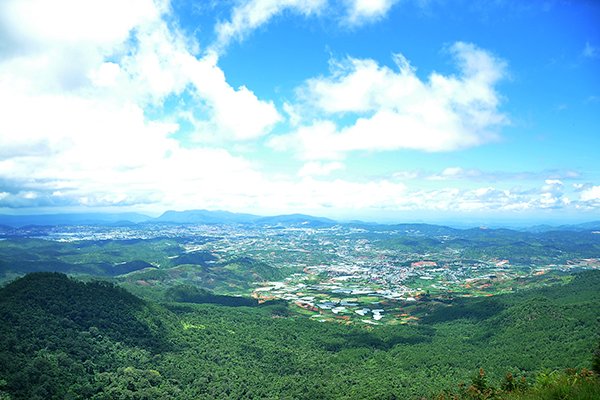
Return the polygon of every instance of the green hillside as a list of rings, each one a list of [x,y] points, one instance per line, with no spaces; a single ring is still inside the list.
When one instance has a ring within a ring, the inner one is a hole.
[[[170,286],[192,282],[198,286],[227,293],[245,293],[251,290],[253,282],[283,279],[288,271],[282,268],[276,268],[262,261],[247,256],[219,259],[207,251],[187,252],[176,239],[167,239],[91,240],[64,242],[25,238],[13,238],[0,241],[0,282],[32,272],[57,272],[79,276],[113,278],[130,286],[140,281],[152,280],[156,287],[153,291],[159,291]],[[209,239],[194,237],[194,244],[203,243]]]
[[[490,385],[499,385],[507,371],[532,383],[539,371],[591,367],[592,351],[598,343],[600,299],[600,271],[590,271],[579,275],[568,284],[481,299],[464,299],[450,305],[430,304],[430,312],[416,325],[405,325],[372,327],[318,322],[296,316],[281,303],[257,307],[231,307],[215,304],[165,303],[161,305],[142,300],[115,286],[101,282],[83,283],[56,273],[35,273],[14,281],[0,290],[0,396],[13,399],[161,399],[259,398],[264,399],[361,399],[416,398],[435,395],[470,379],[480,367],[486,370]]]

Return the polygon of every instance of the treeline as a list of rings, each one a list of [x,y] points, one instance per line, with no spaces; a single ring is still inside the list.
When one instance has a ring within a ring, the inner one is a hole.
[[[241,306],[248,306],[250,307],[258,305],[258,301],[252,298],[244,297],[221,295],[215,294],[209,290],[190,285],[178,285],[167,289],[165,295],[166,299],[173,302],[177,302],[203,304],[217,304],[236,307]]]

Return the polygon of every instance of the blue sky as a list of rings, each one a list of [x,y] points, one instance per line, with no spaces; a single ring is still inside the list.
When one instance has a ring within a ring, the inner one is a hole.
[[[77,1],[5,0],[0,9],[0,213],[28,213],[121,210],[157,214],[168,209],[218,209],[265,214],[302,212],[344,219],[358,218],[382,221],[482,222],[509,223],[586,221],[600,218],[600,4],[593,1],[502,1],[482,2],[431,0],[242,0],[197,2],[185,0]]]

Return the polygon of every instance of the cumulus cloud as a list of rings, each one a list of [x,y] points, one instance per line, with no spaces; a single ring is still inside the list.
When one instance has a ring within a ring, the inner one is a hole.
[[[591,186],[581,192],[580,197],[583,202],[594,203],[600,206],[600,186]]]
[[[201,136],[209,136],[215,133],[239,140],[254,139],[267,134],[276,123],[280,122],[282,118],[272,101],[262,101],[250,90],[244,86],[234,89],[227,83],[223,71],[217,66],[215,57],[208,56],[190,64],[187,71],[191,81],[194,85],[196,94],[200,101],[200,105],[205,104],[211,115],[210,119],[194,120]]]
[[[350,58],[344,62],[336,64],[330,76],[310,79],[299,91],[301,102],[297,107],[304,107],[305,114],[318,113],[316,121],[301,126],[294,132],[274,138],[270,143],[275,149],[296,151],[303,159],[341,158],[345,153],[361,150],[376,151],[411,149],[431,152],[450,151],[479,145],[496,137],[494,128],[506,123],[508,118],[499,111],[500,97],[494,87],[506,74],[506,63],[488,52],[468,43],[457,42],[449,50],[459,68],[459,75],[445,76],[434,72],[424,81],[420,79],[406,58],[399,54],[394,56],[396,70],[380,65],[373,60]],[[353,123],[344,125],[341,120],[350,116],[355,116]]]
[[[379,19],[385,16],[392,7],[399,0],[346,0],[347,7],[346,22],[352,25],[359,25]]]
[[[172,97],[186,102],[186,107],[196,115],[197,130],[209,130],[210,134],[226,141],[245,141],[265,135],[281,118],[273,102],[261,100],[247,87],[232,88],[213,55],[195,56],[196,46],[169,23],[169,2],[161,0],[103,1],[60,0],[53,2],[38,0],[5,0],[0,5],[0,113],[0,179],[3,205],[13,207],[72,205],[94,206],[157,203],[167,204],[180,196],[198,200],[210,197],[203,189],[220,183],[227,175],[230,183],[244,187],[255,179],[253,166],[244,159],[231,155],[227,150],[185,146],[172,135],[180,131],[182,122],[176,108],[163,106]]]
[[[570,198],[565,193],[564,183],[559,179],[546,179],[543,186],[541,188],[539,195],[535,204],[537,208],[545,209],[560,208],[571,203]]]
[[[62,96],[69,95],[80,100],[99,99],[116,102],[127,100],[141,107],[153,104],[160,106],[167,96],[189,90],[194,102],[188,106],[201,111],[203,121],[213,132],[235,139],[253,138],[266,134],[281,118],[272,102],[260,100],[246,87],[232,88],[228,83],[214,56],[195,57],[192,52],[193,45],[164,20],[169,9],[166,1],[137,0],[123,4],[117,1],[99,2],[90,1],[82,2],[63,0],[59,7],[48,7],[48,2],[32,0],[24,1],[8,0],[1,5],[9,12],[1,13],[7,28],[4,57],[0,62],[1,83],[4,94],[29,96],[42,102],[42,94],[49,96],[54,92]],[[49,8],[48,13],[42,14],[38,8]],[[44,15],[43,22],[38,20],[40,15]]]

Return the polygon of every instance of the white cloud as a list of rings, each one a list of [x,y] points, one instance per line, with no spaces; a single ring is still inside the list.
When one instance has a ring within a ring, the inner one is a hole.
[[[394,172],[392,176],[396,179],[403,180],[410,180],[419,179],[423,177],[423,171],[411,170],[402,170],[404,171],[400,171]]]
[[[488,171],[475,168],[467,168],[456,166],[451,166],[435,172],[423,170],[399,171],[392,175],[400,179],[425,179],[429,181],[453,181],[492,182],[537,182],[544,179],[545,187],[552,190],[565,184],[562,181],[576,179],[580,177],[580,173],[572,170],[551,170],[510,172],[506,171]],[[578,190],[582,189],[586,185],[580,184],[572,184],[571,186]]]
[[[439,151],[451,151],[478,145],[495,138],[494,128],[507,122],[507,118],[498,110],[500,98],[494,87],[505,75],[505,63],[489,53],[470,44],[458,42],[449,48],[459,68],[459,76],[444,76],[433,72],[425,82],[417,76],[414,69],[402,55],[394,55],[397,71],[378,65],[375,61],[349,58],[345,63],[338,63],[330,76],[310,79],[300,91],[301,105],[305,115],[320,115],[319,120],[300,127],[293,133],[275,138],[270,142],[274,148],[296,150],[303,159],[338,158],[347,152],[360,150],[377,151],[410,149],[434,152]],[[346,117],[353,114],[357,119],[350,125],[336,124],[336,118]]]
[[[541,204],[545,207],[551,206],[556,204],[563,196],[564,189],[564,185],[562,181],[558,179],[546,179],[541,189]]]
[[[213,117],[207,121],[202,121],[197,125],[201,136],[212,135],[216,132],[238,140],[253,139],[267,134],[276,123],[283,120],[272,102],[263,101],[257,98],[255,94],[244,86],[234,89],[227,83],[224,73],[216,64],[216,58],[210,55],[200,60],[193,62],[187,66],[187,71],[201,101],[208,105]]]
[[[305,163],[299,171],[298,174],[300,177],[317,176],[325,176],[329,175],[333,172],[339,170],[344,169],[344,164],[340,162],[331,162],[327,163],[315,162],[313,161]]]
[[[432,180],[440,180],[463,179],[481,179],[485,174],[481,171],[477,169],[467,169],[459,167],[448,167],[443,170],[438,174],[434,174],[427,177],[427,179]],[[487,174],[487,179],[492,178],[493,174]]]
[[[272,18],[287,10],[289,10],[306,16],[317,13],[322,10],[327,3],[327,0],[245,0],[233,9],[230,20],[219,23],[216,27],[217,38],[215,46],[215,50],[218,52],[222,51],[232,40],[240,40],[244,38],[251,32],[267,22]]]
[[[358,26],[370,22],[376,21],[385,16],[398,0],[344,0],[340,1],[322,0],[242,0],[234,7],[228,20],[221,21],[215,28],[217,38],[211,50],[221,54],[232,41],[243,40],[252,32],[276,17],[288,11],[306,17],[326,14],[333,17],[345,25]]]
[[[88,73],[106,58],[120,55],[128,50],[126,44],[133,29],[150,25],[160,20],[161,15],[168,10],[168,1],[134,0],[124,3],[116,0],[96,1],[59,0],[50,2],[43,0],[5,0],[0,5],[0,24],[3,28],[0,37],[0,48],[2,52],[2,76],[12,81],[16,85],[34,90],[74,90],[80,88],[88,83]]]
[[[540,190],[539,197],[533,201],[533,204],[536,208],[547,209],[561,208],[571,203],[571,201],[565,192],[565,187],[563,181],[559,179],[546,179]]]
[[[215,135],[244,140],[266,134],[281,118],[273,103],[260,100],[246,87],[232,88],[228,83],[214,56],[195,57],[192,52],[195,45],[165,22],[165,15],[169,10],[167,1],[136,0],[125,4],[115,1],[63,1],[55,8],[47,7],[48,2],[8,0],[1,6],[15,13],[2,14],[8,28],[5,56],[0,62],[0,83],[5,93],[35,97],[44,94],[70,95],[81,100],[98,99],[115,103],[131,102],[143,108],[150,104],[160,106],[167,96],[180,94],[189,89],[193,102],[187,106],[200,111],[202,121]],[[49,9],[42,22],[38,21],[40,12],[34,9],[38,6],[42,9]],[[22,46],[22,42],[28,42],[29,46]]]
[[[554,206],[558,203],[559,199],[556,197],[551,194],[553,193],[542,193],[540,196],[540,204],[541,208],[550,208]]]
[[[462,175],[464,173],[464,169],[459,167],[448,167],[442,171],[442,176],[450,177]]]
[[[596,202],[600,203],[600,186],[593,186],[581,192],[580,197],[582,201],[587,202]]]
[[[582,52],[583,56],[587,58],[599,58],[600,56],[600,50],[596,47],[592,45],[588,42],[586,42],[585,46]]]
[[[300,123],[301,119],[301,117],[296,111],[294,107],[294,106],[287,102],[286,101],[283,105],[283,109],[284,111],[287,115],[288,123],[292,126],[296,126]]]
[[[317,121],[311,125],[299,127],[294,134],[288,135],[281,135],[272,137],[268,143],[274,150],[283,151],[290,149],[299,149],[302,153],[302,157],[308,159],[334,159],[343,157],[338,147],[340,146],[337,136],[335,123],[329,121]]]
[[[128,1],[4,0],[0,6],[0,207],[88,207],[209,208],[271,213],[312,210],[318,213],[375,210],[521,210],[568,206],[563,186],[554,181],[568,178],[549,176],[548,187],[519,191],[487,186],[466,190],[450,186],[453,179],[478,178],[479,171],[452,166],[436,174],[447,180],[433,183],[448,186],[425,190],[396,180],[428,177],[423,171],[364,181],[334,178],[347,164],[340,161],[351,151],[376,151],[408,148],[429,151],[447,151],[479,144],[493,136],[493,128],[506,121],[498,110],[499,98],[494,86],[504,75],[504,64],[488,53],[462,42],[450,48],[460,66],[458,76],[433,74],[422,81],[404,57],[395,55],[396,69],[384,67],[371,60],[348,59],[328,76],[307,81],[300,102],[283,106],[295,130],[293,135],[278,136],[269,141],[275,149],[294,149],[309,161],[300,166],[296,176],[267,176],[256,163],[223,149],[205,147],[204,139],[245,142],[264,136],[283,118],[273,103],[257,97],[249,87],[231,87],[213,52],[197,56],[196,46],[168,23],[169,1],[135,0]],[[242,2],[223,34],[224,42],[237,39],[286,10],[310,16],[321,11],[327,1],[255,1]],[[194,125],[199,143],[183,143],[177,139],[183,116]],[[575,205],[597,206],[600,186],[584,186]]]
[[[53,46],[65,43],[69,43],[76,46],[82,43],[94,43],[100,47],[110,47],[123,41],[129,34],[131,28],[156,19],[167,10],[169,1],[131,0],[124,3],[118,0],[106,0],[101,2],[86,0],[55,0],[51,2],[44,0],[4,0],[1,7],[3,24],[9,35],[7,39],[34,47],[39,45],[48,46]]]
[[[359,25],[379,19],[385,16],[394,4],[398,2],[398,0],[346,0],[347,6],[347,14],[346,19],[348,24],[355,25]]]
[[[330,208],[358,211],[373,209],[395,209],[402,208],[407,196],[405,184],[399,183],[394,183],[387,180],[378,180],[362,183],[337,179],[328,181],[307,178],[295,183],[279,183],[271,186],[268,191],[269,195],[278,197],[281,205],[289,209],[290,204],[298,204],[298,200],[301,199],[301,207],[305,209],[317,209],[326,210]],[[264,198],[264,204],[269,204],[271,200]],[[280,204],[272,204],[277,208]],[[377,192],[377,196],[372,195]]]
[[[557,179],[546,179],[545,182],[546,185],[551,186],[557,185],[559,186],[563,186],[563,182],[561,180]]]
[[[199,58],[194,55],[195,45],[167,23],[169,8],[167,1],[135,0],[125,3],[118,1],[61,1],[6,0],[0,4],[0,114],[0,187],[2,204],[17,207],[48,205],[80,205],[177,204],[183,198],[216,205],[219,193],[205,189],[227,182],[244,190],[256,179],[254,168],[249,162],[224,150],[204,148],[187,148],[172,136],[180,129],[178,109],[162,106],[169,97],[183,101],[197,116],[198,126],[221,140],[249,140],[266,134],[281,118],[273,103],[261,100],[247,87],[232,88],[212,55]]]

